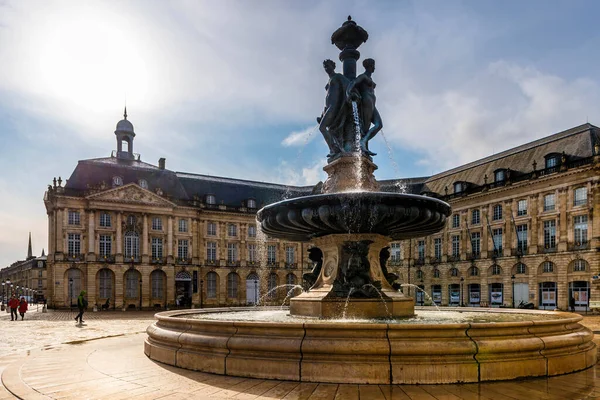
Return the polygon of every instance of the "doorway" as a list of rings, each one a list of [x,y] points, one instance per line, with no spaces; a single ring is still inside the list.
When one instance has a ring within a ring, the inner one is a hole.
[[[176,274],[175,281],[175,302],[177,307],[190,307],[192,299],[191,297],[192,293],[192,277],[187,271],[181,271]]]
[[[259,277],[253,273],[247,276],[246,283],[246,303],[249,304],[256,305],[260,298]]]

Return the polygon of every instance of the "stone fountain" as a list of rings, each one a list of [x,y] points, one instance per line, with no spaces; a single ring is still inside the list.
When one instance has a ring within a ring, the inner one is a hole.
[[[286,200],[265,207],[256,214],[262,230],[271,237],[313,243],[309,257],[314,263],[313,271],[304,274],[304,292],[290,300],[289,311],[276,308],[243,308],[173,311],[156,314],[158,321],[148,328],[144,351],[151,359],[178,367],[225,375],[316,382],[391,384],[476,382],[563,374],[587,368],[596,363],[597,355],[592,332],[580,324],[581,317],[570,313],[524,310],[465,309],[440,312],[420,309],[415,317],[414,301],[400,292],[396,274],[388,273],[385,263],[389,255],[387,248],[389,241],[426,236],[442,229],[451,210],[448,204],[430,197],[381,192],[373,173],[377,169],[367,144],[384,125],[375,104],[374,59],[364,59],[365,73],[356,76],[356,62],[361,57],[357,48],[368,39],[368,33],[349,18],[332,36],[332,41],[341,51],[339,57],[343,64],[343,74],[336,73],[334,61],[326,60],[323,65],[329,77],[324,111],[317,121],[329,149],[325,171],[329,175],[320,194]]]

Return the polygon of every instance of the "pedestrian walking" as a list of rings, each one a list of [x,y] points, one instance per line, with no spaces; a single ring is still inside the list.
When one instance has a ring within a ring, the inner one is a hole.
[[[19,302],[16,296],[13,294],[11,298],[8,303],[11,313],[11,321],[15,321],[18,320],[17,310],[19,306]]]
[[[28,309],[28,304],[25,298],[26,297],[21,297],[21,300],[19,304],[18,310],[22,320],[24,320],[24,316]]]
[[[81,290],[80,294],[77,299],[77,305],[79,312],[79,313],[75,318],[76,322],[78,319],[80,324],[84,322],[82,319],[85,309],[87,309],[88,303],[87,299],[85,299],[86,291]]]

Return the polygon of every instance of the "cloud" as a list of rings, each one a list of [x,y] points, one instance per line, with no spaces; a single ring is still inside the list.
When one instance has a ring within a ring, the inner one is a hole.
[[[291,133],[283,140],[281,144],[285,147],[298,146],[303,146],[313,140],[316,135],[315,133],[318,128],[318,124],[299,131],[295,131]]]
[[[277,169],[278,171],[278,176],[277,181],[290,186],[309,186],[317,184],[320,181],[324,181],[327,176],[323,170],[323,167],[326,161],[319,159],[315,159],[306,166],[297,168],[286,161],[281,161]]]

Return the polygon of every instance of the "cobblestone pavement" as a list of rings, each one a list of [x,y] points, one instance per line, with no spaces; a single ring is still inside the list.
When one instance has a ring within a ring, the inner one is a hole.
[[[448,399],[600,399],[600,366],[577,373],[553,378],[476,384],[448,385],[344,385],[308,383],[229,377],[184,370],[154,362],[142,353],[146,327],[154,321],[153,312],[118,312],[86,313],[83,318],[88,322],[78,327],[73,320],[76,312],[62,311],[50,311],[46,313],[28,312],[25,321],[10,322],[10,317],[0,315],[0,371],[4,387],[0,387],[0,400],[17,398],[36,399],[185,399],[191,398],[240,399],[417,399],[437,400]],[[600,315],[584,316],[584,324],[594,331],[600,331]]]

